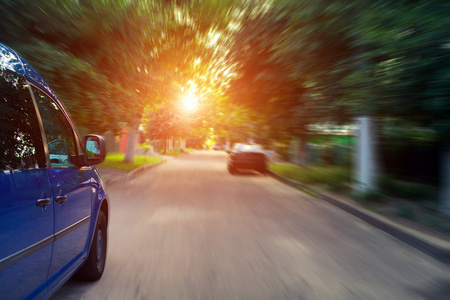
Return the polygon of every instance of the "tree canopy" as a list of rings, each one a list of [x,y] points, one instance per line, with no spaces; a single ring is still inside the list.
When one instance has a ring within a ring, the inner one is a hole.
[[[450,18],[450,4],[443,0],[416,1],[410,0],[385,1],[351,0],[214,1],[202,0],[170,1],[155,0],[139,1],[118,0],[110,1],[65,1],[43,0],[38,2],[19,0],[0,2],[3,17],[0,21],[0,40],[18,51],[37,67],[54,88],[79,126],[95,132],[110,130],[118,132],[121,126],[136,126],[145,118],[149,120],[166,115],[176,116],[179,100],[189,84],[195,84],[199,99],[196,121],[188,128],[207,131],[212,126],[217,134],[232,134],[238,139],[247,134],[255,136],[264,143],[304,135],[309,124],[324,122],[339,123],[350,122],[357,114],[368,113],[380,119],[393,119],[431,128],[444,139],[450,131],[450,58]]]

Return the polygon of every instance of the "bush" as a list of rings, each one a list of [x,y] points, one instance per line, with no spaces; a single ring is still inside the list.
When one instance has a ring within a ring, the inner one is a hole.
[[[378,183],[381,190],[385,193],[392,196],[414,200],[419,201],[429,200],[434,198],[435,191],[435,187],[421,183],[399,180],[391,176],[386,175],[378,177]]]
[[[302,168],[294,165],[286,164],[270,164],[269,167],[275,172],[286,178],[298,181],[305,184],[323,184],[334,190],[340,190],[338,191],[348,190],[348,184],[350,181],[350,172],[348,169],[340,167],[306,167]]]
[[[184,150],[180,149],[167,149],[165,155],[173,156],[177,157],[182,155],[186,153]],[[164,154],[164,149],[161,149],[160,152],[160,154]]]
[[[275,152],[279,155],[282,160],[287,161],[289,160],[290,153],[289,152],[289,146],[285,144],[277,144],[273,146],[275,147],[274,148]]]
[[[153,150],[154,147],[153,146],[148,144],[144,142],[144,143],[138,145],[138,148],[141,149],[144,154],[146,154],[150,151]]]
[[[387,201],[386,197],[382,193],[372,190],[367,190],[364,192],[360,192],[356,191],[351,193],[351,197],[355,200],[362,203],[382,203]]]

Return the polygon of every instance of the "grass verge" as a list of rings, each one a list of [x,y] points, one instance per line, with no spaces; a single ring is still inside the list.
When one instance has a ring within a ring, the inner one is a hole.
[[[108,153],[103,163],[98,166],[100,167],[123,171],[131,171],[143,166],[148,165],[155,164],[160,162],[164,160],[164,158],[141,155],[135,155],[134,163],[128,163],[123,161],[126,154],[118,153]]]
[[[187,150],[177,149],[167,149],[165,154],[163,149],[162,148],[159,152],[160,154],[165,155],[177,157],[183,155],[187,153],[188,154],[194,151],[193,149],[189,148],[185,149]]]
[[[269,168],[276,173],[283,177],[290,179],[309,185],[324,185],[333,190],[338,190],[340,191],[347,190],[350,176],[350,172],[348,169],[340,167],[324,167],[318,166],[300,167],[289,164],[269,164]]]
[[[384,216],[401,224],[403,223],[402,218],[422,225],[415,227],[420,229],[423,224],[430,229],[444,235],[450,233],[450,219],[439,212],[438,206],[436,200],[436,187],[419,183],[402,181],[386,176],[381,177],[379,180],[381,191],[368,191],[362,194],[354,191],[352,192],[350,188],[350,170],[344,168],[328,166],[316,166],[300,167],[290,164],[269,164],[269,169],[281,176],[304,184],[304,188],[299,188],[303,191],[311,195],[315,192],[326,190],[340,194],[351,199],[365,209]],[[411,226],[412,222],[407,225]]]

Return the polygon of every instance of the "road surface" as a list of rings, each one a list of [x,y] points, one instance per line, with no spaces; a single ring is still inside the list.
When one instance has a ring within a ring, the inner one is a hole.
[[[52,300],[73,299],[450,299],[450,268],[421,253],[348,214],[330,205],[283,184],[270,177],[251,172],[237,175],[230,175],[226,169],[226,154],[222,152],[202,151],[167,162],[126,182],[117,182],[107,188],[111,198],[111,217],[109,229],[109,244],[106,269],[100,281],[92,283],[69,281],[53,296]]]

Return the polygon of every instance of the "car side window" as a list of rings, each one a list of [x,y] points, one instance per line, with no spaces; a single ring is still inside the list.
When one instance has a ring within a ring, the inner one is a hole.
[[[40,128],[36,112],[27,82],[24,77],[6,69],[0,68],[0,170],[31,169],[46,168],[46,161]]]
[[[61,109],[53,100],[40,90],[33,88],[33,92],[43,123],[52,168],[65,167],[75,167],[77,166],[73,163],[76,153],[74,133],[70,124]]]

